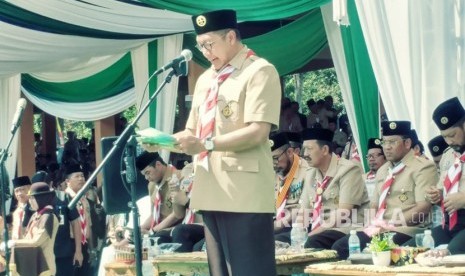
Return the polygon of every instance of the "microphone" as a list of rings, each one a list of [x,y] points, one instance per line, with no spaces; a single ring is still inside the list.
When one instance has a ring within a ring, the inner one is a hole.
[[[14,116],[12,125],[10,133],[11,132],[13,135],[17,129],[21,124],[23,114],[27,104],[27,101],[23,98],[21,98],[18,100],[16,112]]]
[[[193,56],[192,52],[188,49],[184,49],[179,56],[175,58],[170,62],[161,68],[159,69],[154,73],[155,75],[163,72],[173,67],[177,67],[180,63],[185,62],[187,62],[191,60]]]

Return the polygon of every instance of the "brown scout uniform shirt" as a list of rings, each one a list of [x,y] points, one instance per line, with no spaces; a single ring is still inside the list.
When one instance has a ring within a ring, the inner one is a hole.
[[[386,198],[387,202],[386,209],[383,219],[399,221],[399,211],[404,212],[416,205],[416,203],[424,201],[425,191],[436,184],[438,180],[435,164],[431,161],[424,158],[414,156],[412,149],[401,161],[405,164],[404,170],[395,176],[395,180],[391,186]],[[381,189],[385,181],[388,174],[388,169],[393,167],[392,162],[387,162],[378,169],[376,178],[377,184],[371,201],[378,206],[378,201],[381,193]],[[428,217],[425,217],[426,222],[420,223],[416,226],[402,226],[396,227],[395,231],[401,233],[413,236],[417,233],[423,232],[425,227],[429,225]]]
[[[236,152],[228,151],[214,151],[209,154],[209,172],[201,166],[195,166],[195,175],[190,207],[199,210],[235,212],[274,213],[275,209],[274,190],[274,173],[269,143],[267,139],[255,147]],[[272,130],[276,130],[279,123],[281,88],[279,76],[274,66],[263,59],[253,56],[245,58],[249,49],[245,46],[229,63],[237,69],[220,85],[218,93],[218,100],[213,137],[223,135],[245,127],[251,122],[266,122],[272,124]],[[198,80],[195,89],[192,107],[186,126],[187,129],[196,130],[199,118],[199,107],[205,100],[212,81],[213,68],[209,68]]]
[[[324,220],[328,220],[330,211],[338,208],[339,203],[350,204],[354,206],[350,219],[354,218],[358,221],[352,221],[352,224],[362,224],[364,220],[364,210],[369,206],[369,200],[365,184],[362,178],[362,173],[359,167],[353,162],[342,158],[338,158],[335,154],[332,154],[331,162],[326,175],[332,177],[322,195],[322,207],[324,214],[323,216]],[[316,197],[317,182],[321,182],[324,177],[318,169],[314,168],[310,168],[308,172],[301,198],[301,204],[302,208],[309,208],[313,210]],[[353,226],[345,227],[333,228],[330,230],[336,230],[348,234]]]

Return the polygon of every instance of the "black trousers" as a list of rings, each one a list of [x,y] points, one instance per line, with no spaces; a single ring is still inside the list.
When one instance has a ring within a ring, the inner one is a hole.
[[[90,260],[90,256],[88,250],[88,245],[86,244],[84,245],[82,245],[82,249],[83,259],[81,267],[75,267],[74,272],[75,273],[70,275],[80,276],[84,276],[93,275],[93,272],[91,266]]]
[[[340,259],[347,259],[349,256],[348,240],[350,236],[351,235],[347,235],[335,242],[331,249],[336,250]],[[393,232],[396,234],[392,237],[395,244],[401,245],[411,239],[411,236],[401,233],[397,232]],[[372,239],[362,231],[357,231],[357,236],[359,237],[360,241],[360,247],[362,251]]]
[[[176,250],[176,252],[192,252],[195,244],[203,239],[204,239],[204,226],[199,224],[178,224],[173,230],[171,234],[173,243],[178,243],[182,244],[181,247]]]
[[[70,276],[74,275],[74,266],[73,262],[74,256],[70,256],[68,257],[57,258],[55,259],[56,267],[56,272],[55,276]]]
[[[310,248],[327,249],[331,249],[334,243],[340,239],[346,236],[347,235],[339,231],[333,230],[326,230],[322,232],[308,237],[304,245],[304,248]]]
[[[273,226],[273,214],[257,213],[241,213],[210,211],[202,211],[205,228],[205,236],[210,275],[215,276],[276,276],[275,255],[274,235]]]
[[[449,226],[447,223],[443,229],[441,225],[436,227],[432,229],[432,235],[435,242],[435,246],[442,244],[448,244],[448,250],[453,254],[465,254],[465,225],[461,224],[457,224],[452,230],[449,230]]]

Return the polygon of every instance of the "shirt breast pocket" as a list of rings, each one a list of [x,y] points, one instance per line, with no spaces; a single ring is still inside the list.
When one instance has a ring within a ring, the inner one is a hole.
[[[227,123],[233,123],[238,121],[243,115],[243,103],[241,99],[241,95],[240,91],[228,91],[228,94],[224,94],[218,95],[217,110],[222,122]]]
[[[413,187],[405,187],[398,190],[393,190],[389,196],[390,196],[396,201],[401,203],[399,204],[407,205],[411,205],[416,203],[415,199],[415,195]]]

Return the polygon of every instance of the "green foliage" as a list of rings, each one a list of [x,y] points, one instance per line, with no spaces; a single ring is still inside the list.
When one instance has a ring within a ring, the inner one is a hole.
[[[317,70],[301,74],[302,82],[302,96],[299,103],[303,114],[308,114],[309,111],[306,103],[309,99],[320,100],[329,95],[333,97],[335,109],[342,109],[344,108],[342,96],[338,82],[335,70],[334,68],[329,68],[327,69]],[[284,77],[284,95],[292,100],[296,100],[296,95],[295,91],[296,87],[295,80],[292,74]],[[344,109],[342,113],[346,113]]]
[[[136,117],[137,113],[137,109],[135,105],[132,106],[123,112],[122,116],[126,118],[129,123]]]
[[[382,233],[373,236],[370,243],[368,245],[369,249],[373,252],[389,251],[390,250],[399,246],[393,242],[392,236],[393,238],[394,233]]]

